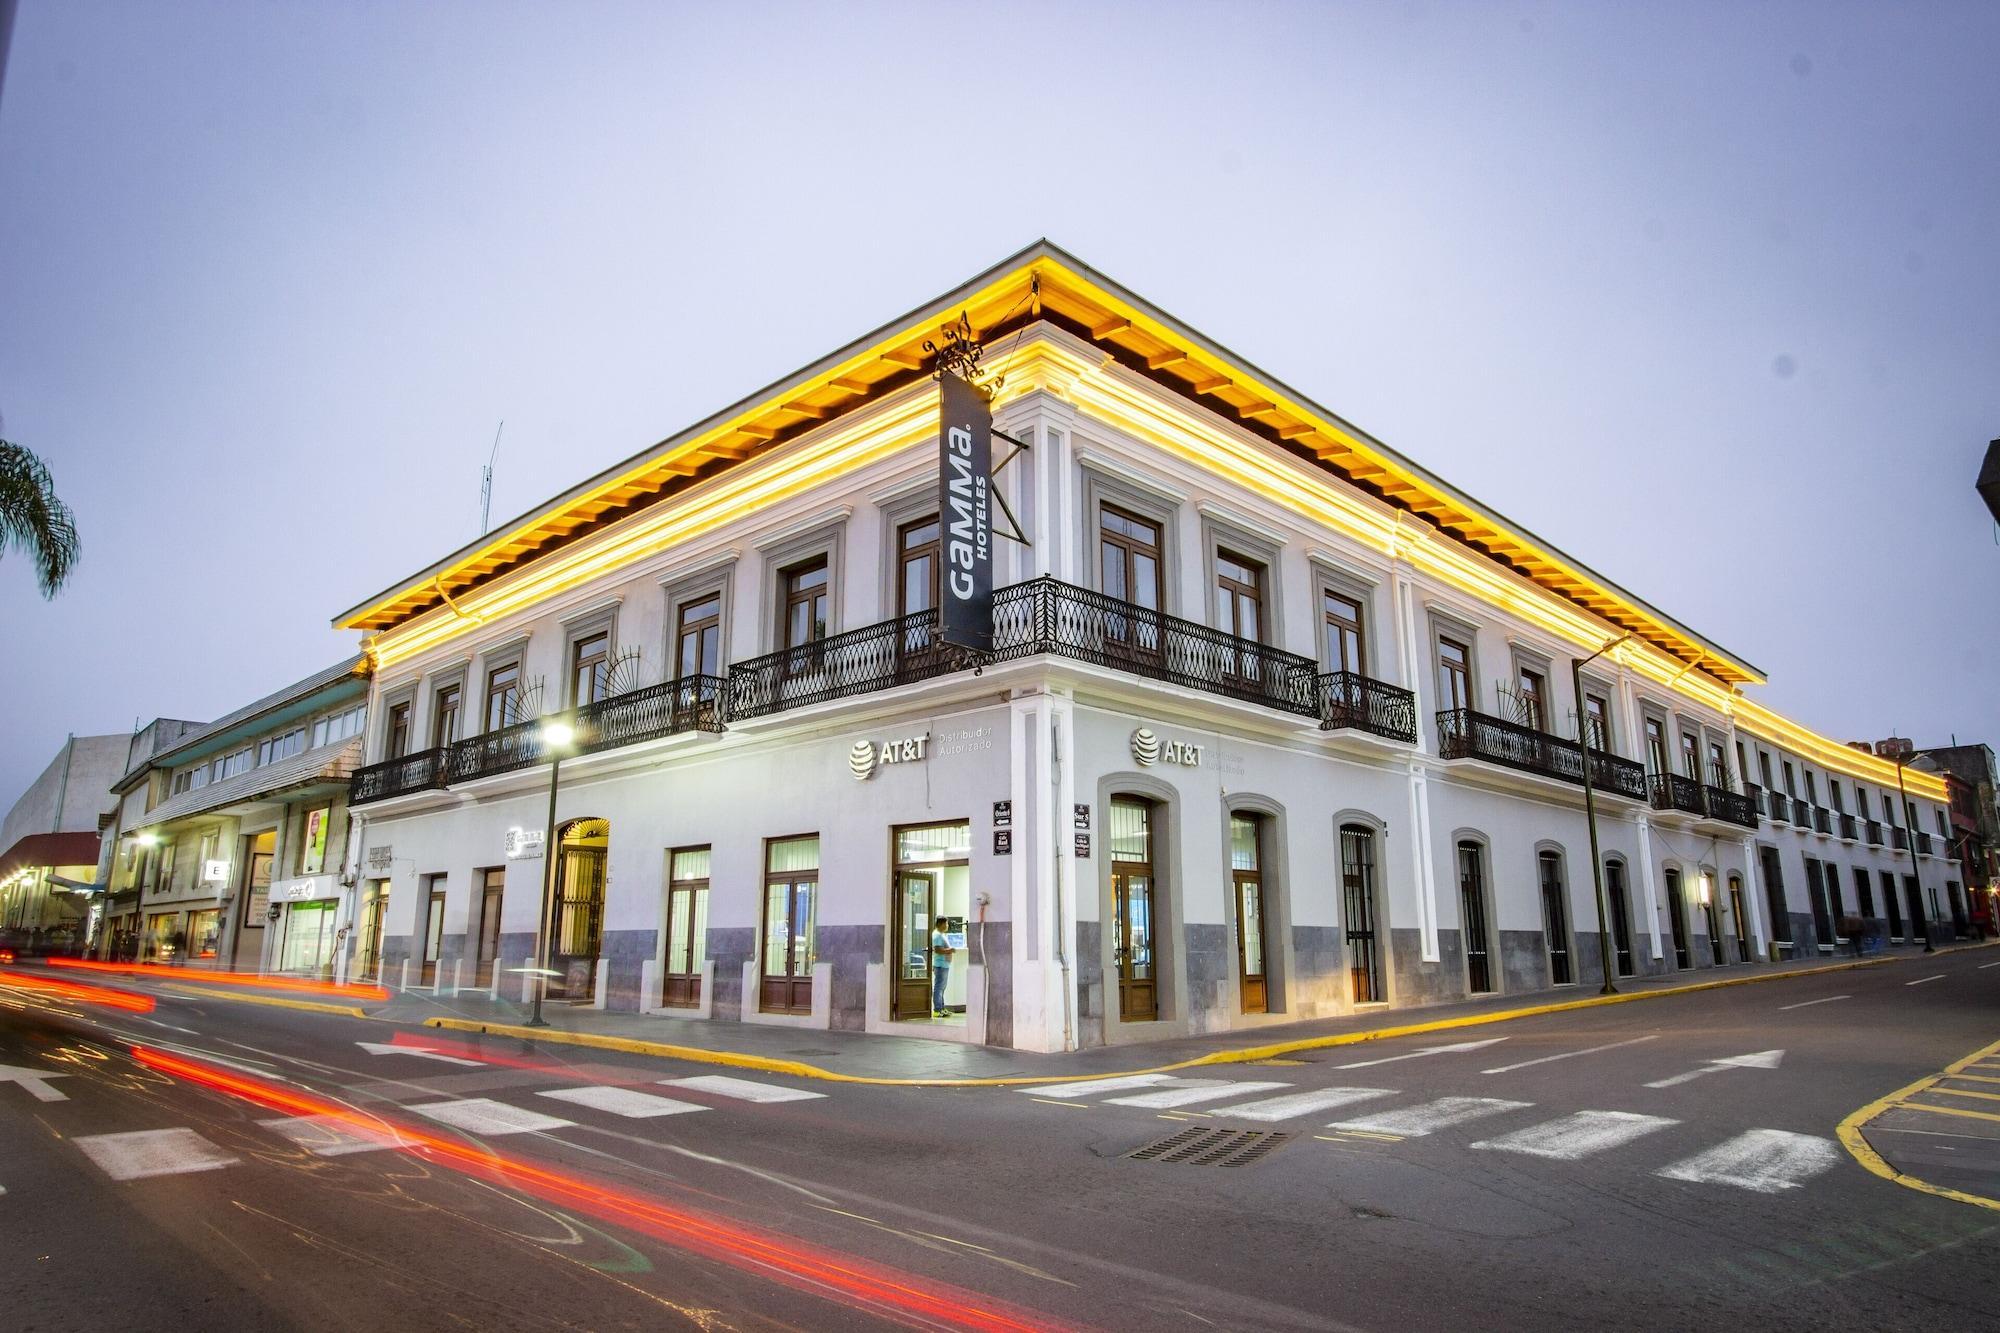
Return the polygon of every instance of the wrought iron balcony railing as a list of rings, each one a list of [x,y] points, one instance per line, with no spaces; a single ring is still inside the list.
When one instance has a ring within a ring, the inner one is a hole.
[[[1766,808],[1765,795],[1764,789],[1759,785],[1745,783],[1744,794],[1750,801],[1760,818]]]
[[[1918,849],[1921,854],[1928,855],[1933,854],[1933,836],[1926,832],[1919,832],[1917,836],[1918,842]]]
[[[1893,826],[1890,830],[1892,844],[1898,850],[1909,850],[1908,830],[1900,826]]]
[[[1879,846],[1883,843],[1882,826],[1877,820],[1866,820],[1864,829],[1866,841],[1873,846]]]
[[[1441,755],[1448,759],[1476,759],[1581,785],[1585,751],[1576,743],[1468,709],[1442,711],[1437,716]],[[1639,764],[1596,749],[1589,752],[1591,782],[1596,789],[1635,800],[1647,799],[1645,772]]]
[[[729,679],[729,718],[752,718],[910,683],[993,662],[1052,654],[1307,716],[1319,716],[1316,665],[1309,659],[1047,577],[999,589],[995,594],[993,644],[989,653],[973,653],[939,641],[935,612],[917,613],[734,664]]]
[[[578,753],[595,753],[690,731],[720,732],[725,728],[723,715],[727,683],[721,676],[695,675],[631,691],[578,708],[574,721]]]
[[[1412,744],[1416,743],[1416,702],[1413,692],[1351,672],[1322,673],[1318,678],[1318,698],[1322,730],[1353,728],[1390,739]]]
[[[1679,774],[1655,773],[1647,776],[1649,802],[1653,809],[1681,811],[1704,816],[1707,812],[1701,783]]]
[[[454,784],[527,768],[543,762],[544,745],[541,720],[537,719],[517,723],[453,743],[448,751],[446,781]]]
[[[1749,795],[1733,792],[1721,787],[1708,785],[1704,792],[1711,818],[1753,829],[1759,825],[1759,808],[1755,798]]]
[[[1830,835],[1832,827],[1831,814],[1829,810],[1823,807],[1813,807],[1812,812],[1813,826],[1817,832],[1823,835]]]
[[[1838,815],[1839,829],[1839,835],[1843,840],[1854,841],[1857,837],[1856,816],[1843,812]]]
[[[352,777],[349,796],[350,805],[360,805],[421,790],[442,788],[445,778],[446,747],[438,747],[402,756],[358,769]]]
[[[1789,801],[1784,793],[1774,790],[1768,791],[1770,817],[1775,821],[1784,822],[1788,820]]]

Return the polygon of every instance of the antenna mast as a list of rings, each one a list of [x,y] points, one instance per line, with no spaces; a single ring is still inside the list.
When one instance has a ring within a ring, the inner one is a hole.
[[[480,535],[484,535],[490,528],[490,503],[492,487],[494,461],[497,457],[497,451],[504,425],[504,418],[499,424],[487,464],[482,468]]]

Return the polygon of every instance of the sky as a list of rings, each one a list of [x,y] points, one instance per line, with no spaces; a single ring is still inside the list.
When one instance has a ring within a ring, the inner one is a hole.
[[[2000,400],[2000,4],[1882,3],[882,4],[121,3],[21,0],[0,107],[0,435],[39,452],[80,520],[83,562],[56,601],[41,600],[25,558],[0,557],[0,805],[12,801],[71,733],[120,732],[158,715],[208,720],[339,659],[358,645],[331,617],[478,535],[480,473],[502,419],[492,513],[511,516],[931,298],[1043,235],[1770,674],[1758,698],[1835,737],[2000,740],[2000,544],[1972,485]]]

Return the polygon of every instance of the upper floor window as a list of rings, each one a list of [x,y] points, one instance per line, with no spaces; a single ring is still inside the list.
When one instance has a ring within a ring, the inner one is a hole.
[[[365,726],[367,708],[366,704],[358,704],[340,713],[319,719],[313,725],[310,745],[314,748],[344,740],[360,734]]]
[[[1162,587],[1160,559],[1161,531],[1158,525],[1106,505],[1100,512],[1100,557],[1101,591],[1108,597],[1156,610],[1162,605]]]
[[[219,781],[236,776],[247,771],[252,767],[253,751],[247,748],[213,761],[212,767],[212,780]]]
[[[1767,789],[1774,787],[1771,762],[1769,753],[1761,750],[1758,752],[1759,762],[1759,769],[1763,786]]]
[[[1691,732],[1683,730],[1680,736],[1681,766],[1682,775],[1691,779],[1699,779],[1700,774],[1699,755],[1699,738]]]
[[[1668,751],[1664,724],[1659,718],[1647,717],[1644,721],[1647,765],[1653,774],[1662,774],[1670,771]]]
[[[939,604],[940,544],[939,521],[934,515],[902,526],[898,531],[898,566],[897,615],[904,616],[935,610]]]
[[[1709,775],[1708,780],[1709,784],[1723,790],[1729,790],[1732,786],[1723,745],[1719,742],[1710,742],[1708,749]]]
[[[1868,820],[1870,816],[1868,793],[1865,788],[1857,785],[1855,791],[1858,815],[1864,820]]]
[[[1803,773],[1807,800],[1809,805],[1818,806],[1818,799],[1816,779],[1812,771],[1808,770]]]
[[[1749,778],[1749,770],[1746,760],[1746,754],[1743,744],[1740,740],[1734,743],[1737,772],[1746,783]]]
[[[1586,736],[1589,748],[1609,752],[1611,748],[1608,701],[1604,695],[1586,692],[1583,703]]]
[[[192,788],[194,771],[184,769],[175,774],[172,781],[172,793],[176,795],[186,792]]]
[[[1365,674],[1366,663],[1362,605],[1359,600],[1329,588],[1323,592],[1322,606],[1325,659],[1330,670]]]
[[[721,595],[716,593],[682,605],[678,613],[675,648],[676,679],[697,675],[717,675],[720,671],[719,643],[721,608]]]
[[[829,567],[825,557],[821,557],[785,570],[781,576],[783,600],[781,629],[784,648],[798,647],[825,638],[828,626]]]
[[[1254,642],[1262,639],[1264,571],[1262,566],[1225,551],[1217,551],[1216,557],[1218,612],[1218,627],[1223,633]]]
[[[499,730],[518,720],[515,715],[520,705],[522,690],[520,665],[516,662],[495,667],[487,673],[485,701],[485,731],[490,732]]]
[[[1842,791],[1839,781],[1830,777],[1828,783],[1830,800],[1832,808],[1835,812],[1844,813],[1845,809]]]
[[[432,747],[436,748],[450,745],[459,738],[462,687],[456,683],[439,688],[435,693],[432,714]]]
[[[611,657],[608,632],[600,631],[576,640],[570,648],[570,706],[581,706],[595,702],[607,696]]]
[[[1534,730],[1541,731],[1546,730],[1547,709],[1546,702],[1547,687],[1544,676],[1535,670],[1523,668],[1518,671],[1517,681],[1519,721]]]
[[[1793,765],[1787,760],[1782,763],[1785,791],[1788,796],[1796,796],[1796,785]]]
[[[1934,812],[1938,836],[1942,838],[1949,837],[1945,812],[1942,807],[1934,807]]]
[[[402,702],[391,706],[388,717],[385,746],[385,758],[392,759],[403,757],[409,750],[411,719],[411,703]]]
[[[306,731],[302,726],[277,737],[267,738],[259,744],[256,763],[260,766],[298,754],[305,749]]]
[[[1450,638],[1440,638],[1437,643],[1437,667],[1440,711],[1469,709],[1471,705],[1470,671],[1471,667],[1470,651],[1467,645]]]

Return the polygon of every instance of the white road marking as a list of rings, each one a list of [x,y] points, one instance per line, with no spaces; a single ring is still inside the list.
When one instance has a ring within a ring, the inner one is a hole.
[[[1707,1075],[1735,1068],[1758,1069],[1774,1069],[1778,1067],[1785,1052],[1780,1049],[1709,1060],[1700,1068],[1661,1080],[1644,1084],[1648,1088],[1659,1089],[1680,1085]]]
[[[378,1056],[395,1054],[408,1055],[469,1067],[483,1067],[484,1062],[451,1056],[423,1047],[358,1041],[354,1043],[365,1051]]]
[[[721,1075],[706,1075],[680,1079],[660,1080],[661,1085],[687,1088],[760,1104],[824,1098],[826,1094],[818,1092],[772,1085]]]
[[[1283,1082],[1194,1079],[1181,1079],[1167,1089],[1107,1100],[1107,1104],[1156,1109],[1163,1109],[1284,1088],[1291,1085]]]
[[[1617,1111],[1582,1111],[1492,1139],[1471,1143],[1470,1148],[1518,1153],[1559,1160],[1575,1160],[1611,1149],[1679,1123],[1674,1119]]]
[[[1398,1055],[1340,1065],[1332,1067],[1341,1070],[1367,1067],[1438,1054],[1471,1051],[1499,1043],[1508,1039],[1503,1037],[1429,1047]]]
[[[684,1113],[706,1111],[709,1107],[621,1087],[593,1086],[542,1091],[537,1095],[607,1112],[629,1118],[649,1118]]]
[[[1905,986],[1913,986],[1922,984],[1943,978],[1946,974],[1936,974],[1931,976],[1907,982]]]
[[[489,1099],[467,1099],[412,1105],[406,1108],[470,1133],[493,1136],[551,1130],[569,1127],[574,1123]]]
[[[1158,1086],[1171,1081],[1170,1076],[1157,1074],[1124,1076],[1059,1084],[1023,1087],[1017,1090],[1030,1095],[1062,1099],[1084,1096],[1098,1092],[1115,1091],[1133,1088]]]
[[[1697,1183],[1726,1185],[1772,1195],[1796,1188],[1832,1167],[1840,1158],[1839,1146],[1832,1140],[1796,1133],[1766,1129],[1753,1129],[1654,1173],[1661,1177]]]
[[[1780,1011],[1784,1011],[1847,999],[1850,995],[1838,995],[1779,1007]]]
[[[1418,1106],[1389,1111],[1359,1119],[1334,1122],[1325,1127],[1408,1137],[1416,1137],[1502,1112],[1530,1108],[1533,1103],[1487,1098],[1465,1097],[1446,1097]]]
[[[316,1155],[329,1157],[408,1146],[408,1142],[384,1125],[380,1138],[354,1132],[343,1118],[330,1115],[312,1115],[261,1120],[257,1122]]]
[[[0,1066],[0,1082],[12,1082],[17,1084],[35,1100],[43,1102],[68,1101],[67,1095],[49,1086],[46,1080],[70,1076],[65,1073],[33,1067]]]
[[[1256,1121],[1274,1122],[1323,1111],[1377,1097],[1393,1095],[1395,1090],[1371,1088],[1337,1087],[1302,1092],[1215,1109],[1212,1114]]]
[[[1485,1070],[1484,1074],[1496,1074],[1619,1048],[1657,1039],[1658,1033],[1580,1050],[1552,1055]]]
[[[239,1160],[186,1127],[76,1137],[73,1141],[102,1170],[114,1180],[122,1181],[164,1175],[212,1170],[236,1164]]]
[[[1986,970],[1995,967],[2000,967],[2000,962],[1994,962],[1978,966],[1978,970]]]

